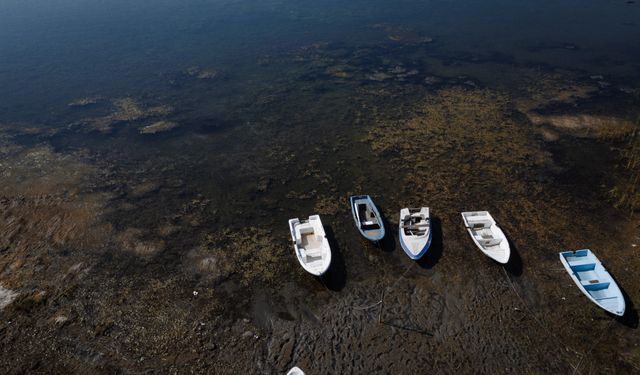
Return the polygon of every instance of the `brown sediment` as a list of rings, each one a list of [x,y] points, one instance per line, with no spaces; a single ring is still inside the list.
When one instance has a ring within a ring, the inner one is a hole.
[[[347,207],[348,203],[346,199],[342,197],[336,197],[321,195],[316,198],[316,202],[314,207],[314,211],[319,214],[330,215],[335,215],[339,213]]]
[[[47,147],[37,147],[30,149],[17,147],[5,157],[0,172],[0,246],[0,283],[21,294],[9,307],[27,312],[36,306],[45,305],[50,297],[56,298],[60,286],[59,281],[79,277],[88,266],[82,266],[82,259],[87,259],[93,253],[98,252],[109,239],[112,229],[111,225],[103,221],[101,217],[111,194],[90,191],[91,181],[96,176],[95,169],[86,161],[82,152],[75,154],[60,154]],[[78,255],[72,257],[63,256],[71,250]]]
[[[628,210],[634,214],[640,207],[640,134],[638,134],[638,128],[640,124],[638,124],[632,133],[627,138],[626,145],[620,148],[620,152],[621,162],[619,166],[619,175],[616,181],[616,185],[608,192],[613,201],[616,207]]]

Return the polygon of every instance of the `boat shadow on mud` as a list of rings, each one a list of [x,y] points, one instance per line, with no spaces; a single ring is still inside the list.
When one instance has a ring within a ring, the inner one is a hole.
[[[425,269],[430,269],[434,267],[438,262],[442,255],[443,251],[443,239],[441,219],[437,217],[431,217],[431,224],[432,238],[431,243],[427,251],[424,256],[420,258],[417,262],[419,266]]]
[[[331,249],[331,264],[326,273],[319,277],[320,281],[329,289],[333,291],[339,291],[343,289],[346,284],[346,269],[343,257],[333,229],[330,225],[324,225],[325,234]]]
[[[510,237],[505,234],[510,247],[510,256],[508,261],[503,267],[510,275],[518,277],[522,275],[523,271],[523,266],[522,259],[516,246],[510,238]]]
[[[639,318],[637,310],[635,309],[632,301],[629,296],[617,281],[616,281],[625,300],[626,306],[625,314],[622,316],[616,316],[612,314],[606,313],[614,318],[619,322],[623,324],[628,327],[633,329],[637,329],[639,324]]]
[[[393,252],[396,247],[396,242],[394,233],[397,234],[397,227],[391,225],[384,214],[380,210],[380,217],[384,226],[385,230],[385,236],[379,241],[374,245],[380,248],[384,252]]]

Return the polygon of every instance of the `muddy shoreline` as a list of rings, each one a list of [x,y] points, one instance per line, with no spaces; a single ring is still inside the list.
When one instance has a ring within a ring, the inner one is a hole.
[[[413,28],[390,23],[374,23],[366,27],[380,40],[359,44],[319,42],[281,46],[236,69],[197,64],[156,74],[159,82],[145,96],[126,93],[70,98],[43,122],[0,122],[0,367],[2,373],[249,373],[282,374],[295,364],[311,374],[412,373],[620,373],[640,373],[640,354],[637,305],[640,300],[640,237],[637,202],[639,93],[633,81],[527,61],[498,52],[475,53],[445,50],[446,41]],[[593,249],[626,293],[627,316],[615,319],[588,302],[561,267],[558,251],[586,247]],[[309,276],[298,265],[289,242],[287,218],[321,214],[334,253],[330,271],[320,279]],[[507,234],[514,254],[504,268],[477,252],[462,225],[460,210],[489,209]],[[400,206],[428,205],[434,217],[434,239],[424,259],[413,263],[398,246],[396,225]],[[350,216],[349,195],[370,193],[383,213],[388,235],[377,247],[360,238]],[[571,43],[534,48],[528,52],[582,53]]]

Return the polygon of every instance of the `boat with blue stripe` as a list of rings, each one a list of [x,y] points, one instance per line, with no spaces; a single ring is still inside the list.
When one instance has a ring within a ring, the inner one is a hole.
[[[374,241],[378,241],[385,237],[385,230],[383,222],[379,212],[369,195],[358,195],[349,197],[352,209],[352,213],[356,226],[362,235],[369,240]]]
[[[432,235],[430,215],[428,206],[419,208],[402,208],[400,212],[399,228],[400,238],[400,244],[407,255],[412,259],[416,260],[421,258],[427,251],[431,243]]]
[[[591,250],[587,249],[573,251],[567,251],[559,253],[561,262],[575,283],[583,293],[594,303],[610,313],[620,316],[624,315],[625,311],[625,300],[620,289],[609,273]]]

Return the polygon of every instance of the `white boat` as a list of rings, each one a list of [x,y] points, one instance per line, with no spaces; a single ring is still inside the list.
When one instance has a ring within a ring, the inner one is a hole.
[[[288,221],[296,255],[301,266],[308,272],[314,275],[319,276],[326,272],[331,262],[331,250],[321,221],[319,215],[312,215],[306,220],[302,220],[295,218]]]
[[[475,211],[473,212],[462,212],[463,221],[472,239],[477,246],[484,254],[498,262],[504,264],[508,262],[510,255],[510,247],[507,238],[488,211]]]
[[[305,375],[305,374],[301,369],[296,366],[295,366],[289,370],[287,374],[288,375]]]
[[[560,257],[561,262],[575,283],[580,289],[591,301],[610,313],[620,316],[623,316],[625,312],[625,301],[622,293],[619,287],[606,269],[591,250],[587,249],[582,250],[561,252]]]
[[[422,207],[420,208],[402,208],[400,212],[399,228],[400,238],[400,244],[408,256],[412,259],[420,259],[426,252],[430,245],[432,236],[429,207]]]

